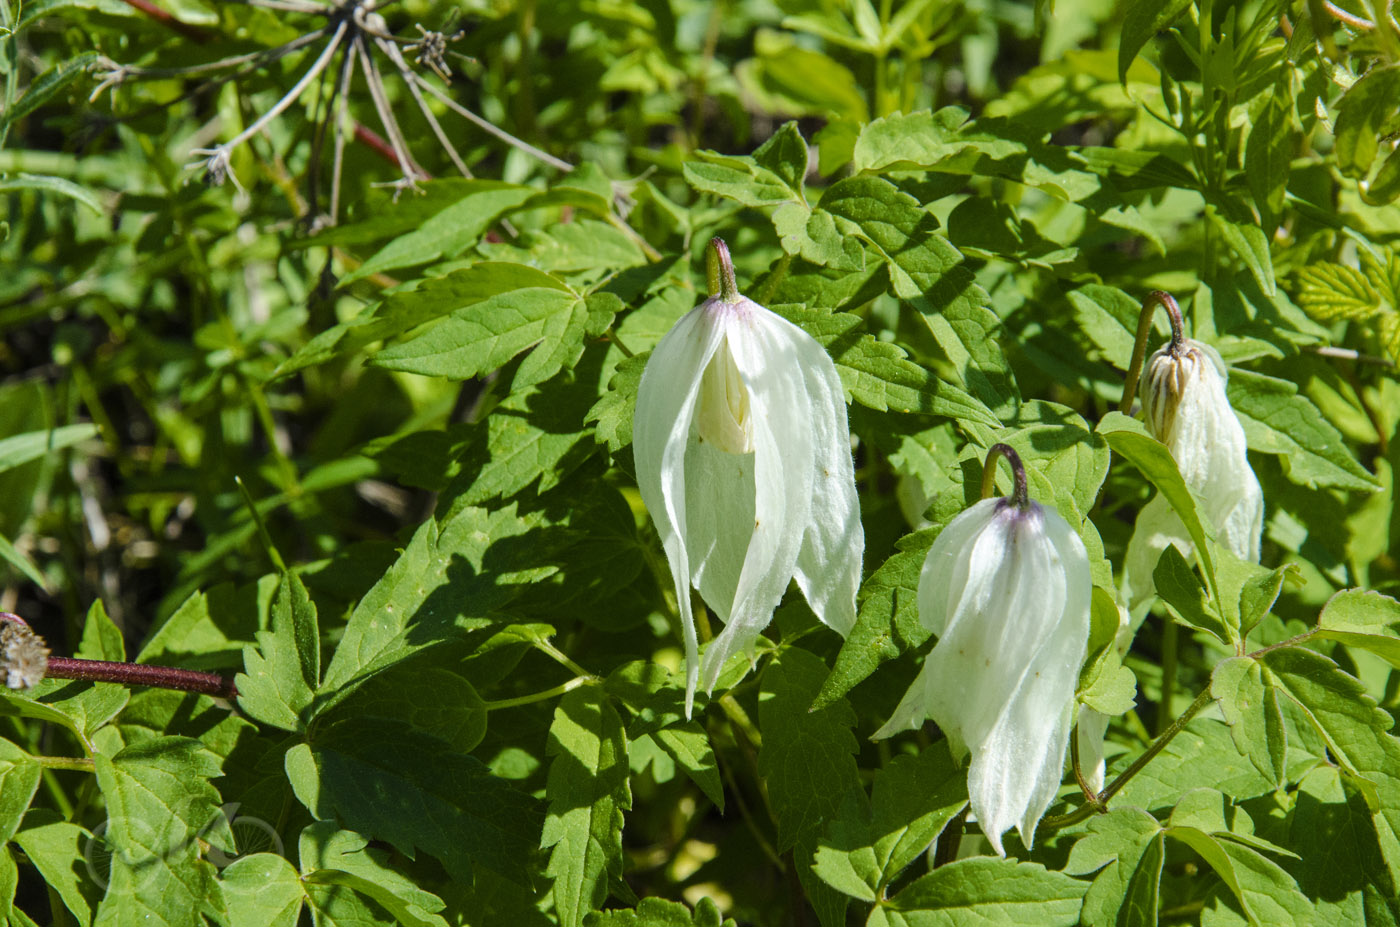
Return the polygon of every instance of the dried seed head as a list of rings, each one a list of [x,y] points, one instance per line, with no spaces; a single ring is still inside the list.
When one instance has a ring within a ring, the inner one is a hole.
[[[0,669],[4,670],[6,687],[22,691],[32,688],[43,680],[46,672],[49,651],[42,638],[35,634],[22,619],[7,613],[0,613]]]

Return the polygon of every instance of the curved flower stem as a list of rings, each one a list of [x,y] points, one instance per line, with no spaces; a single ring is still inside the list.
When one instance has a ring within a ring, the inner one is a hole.
[[[1131,410],[1146,354],[1147,340],[1151,332],[1153,311],[1159,305],[1167,311],[1172,328],[1171,349],[1174,356],[1179,352],[1184,342],[1183,320],[1180,309],[1174,298],[1164,291],[1157,290],[1150,293],[1144,300],[1142,304],[1133,352],[1119,409],[1125,415]]]
[[[1027,481],[1024,466],[1017,452],[1006,444],[999,443],[989,447],[984,466],[981,493],[981,499],[991,498],[996,492],[995,481],[996,465],[999,458],[1005,458],[1012,470],[1014,481],[1014,487],[1011,499],[1014,505],[1023,511],[1030,506]]]
[[[1096,792],[1092,789],[1082,771],[1077,732],[1072,732],[1070,739],[1071,765],[1076,781],[1085,797],[1087,804],[1102,812],[1102,805]]]
[[[1039,830],[1053,831],[1076,824],[1088,818],[1096,812],[1106,812],[1107,802],[1147,765],[1213,698],[1208,686],[1196,698],[1188,708],[1159,735],[1139,758],[1113,780],[1097,797],[1097,803],[1086,803],[1068,814],[1059,816],[1048,816],[1042,819]]]
[[[547,641],[535,641],[534,646],[539,650],[569,669],[578,676],[590,679],[598,679],[596,675],[589,672]]]
[[[229,699],[235,698],[238,694],[233,682],[217,674],[180,668],[123,662],[49,656],[45,678],[108,682],[129,685],[139,685],[204,694]]]

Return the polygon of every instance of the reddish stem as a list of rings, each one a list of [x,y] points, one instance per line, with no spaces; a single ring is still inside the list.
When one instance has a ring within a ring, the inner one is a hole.
[[[390,163],[404,170],[395,151],[388,141],[364,124],[356,121],[354,125],[354,135],[356,140],[370,148]],[[431,175],[414,165],[412,169],[424,179],[432,179]]]
[[[128,685],[140,685],[205,694],[228,699],[236,698],[238,692],[233,682],[217,674],[180,668],[133,663],[50,656],[47,663],[46,678],[56,678],[117,683]]]
[[[186,23],[178,19],[168,12],[149,0],[123,0],[130,6],[169,29],[192,41],[200,43],[207,42],[211,37],[211,33],[201,27]]]

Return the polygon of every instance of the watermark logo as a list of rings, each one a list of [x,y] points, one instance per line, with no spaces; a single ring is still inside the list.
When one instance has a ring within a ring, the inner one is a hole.
[[[198,830],[191,833],[180,815],[172,813],[159,828],[143,818],[125,817],[120,831],[114,834],[112,818],[105,820],[94,829],[84,848],[83,858],[90,878],[104,891],[109,889],[119,869],[124,872],[121,887],[134,892],[146,888],[158,877],[163,863],[188,852],[192,846],[217,868],[222,869],[242,858],[257,853],[283,854],[284,846],[275,826],[257,816],[237,814],[241,803],[231,802],[220,807],[217,814]],[[228,843],[227,834],[233,837],[232,845],[226,849],[220,845]]]

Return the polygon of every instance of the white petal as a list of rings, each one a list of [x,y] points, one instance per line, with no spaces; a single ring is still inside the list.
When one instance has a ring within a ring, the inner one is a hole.
[[[707,647],[702,666],[703,684],[711,690],[729,656],[749,649],[770,619],[793,575],[812,501],[812,470],[806,466],[789,467],[788,462],[812,459],[812,422],[799,412],[807,407],[804,380],[793,340],[768,322],[769,311],[749,302],[752,312],[738,314],[727,332],[737,367],[749,385],[754,439],[754,526],[725,630]]]
[[[1076,727],[1076,731],[1081,771],[1087,783],[1094,792],[1101,792],[1104,786],[1106,769],[1104,751],[1104,740],[1110,717],[1082,704],[1080,709]]]
[[[810,512],[796,566],[795,579],[817,617],[845,637],[856,621],[856,595],[861,579],[864,548],[864,537],[855,482],[844,393],[836,368],[827,352],[808,334],[783,318],[770,313],[769,318],[775,337],[782,331],[791,343],[805,382],[806,405],[792,412],[809,420],[812,428],[812,487]]]
[[[889,720],[872,735],[872,739],[884,739],[902,731],[919,727],[928,717],[926,698],[930,664],[926,661]]]
[[[698,671],[697,645],[689,595],[691,582],[686,539],[686,480],[684,462],[703,371],[724,338],[724,328],[702,305],[682,318],[656,345],[639,384],[633,431],[633,450],[640,493],[657,529],[673,574],[687,657],[687,716],[691,710]]]
[[[949,616],[954,610],[961,591],[965,589],[972,539],[980,534],[995,515],[998,499],[981,500],[958,515],[941,531],[931,547],[922,567],[918,589],[918,612],[922,625],[936,635],[943,636]]]

